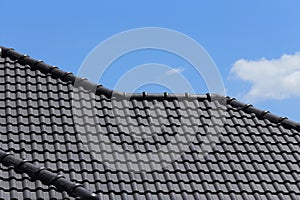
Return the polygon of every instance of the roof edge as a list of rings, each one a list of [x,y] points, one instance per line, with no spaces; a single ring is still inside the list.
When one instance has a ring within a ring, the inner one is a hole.
[[[152,100],[155,99],[159,100],[182,99],[199,99],[203,100],[206,99],[210,101],[218,100],[220,104],[228,104],[234,107],[242,110],[248,113],[253,113],[261,119],[266,119],[274,123],[283,125],[285,127],[294,129],[300,132],[300,124],[285,117],[281,117],[271,113],[268,111],[261,110],[257,108],[250,104],[246,104],[228,96],[224,96],[216,94],[210,94],[208,93],[203,95],[197,94],[191,94],[187,93],[181,94],[175,94],[163,93],[157,94],[144,92],[142,93],[129,93],[113,90],[103,87],[103,85],[96,84],[84,78],[77,77],[73,73],[64,71],[59,69],[58,67],[49,65],[40,60],[38,60],[31,58],[27,55],[21,54],[17,52],[13,49],[0,46],[0,57],[8,57],[12,60],[20,64],[27,65],[34,69],[37,69],[44,73],[50,73],[53,77],[61,79],[63,81],[72,83],[76,87],[80,87],[80,86],[89,91],[95,89],[97,96],[102,94],[108,98],[118,98],[120,97],[132,99]]]

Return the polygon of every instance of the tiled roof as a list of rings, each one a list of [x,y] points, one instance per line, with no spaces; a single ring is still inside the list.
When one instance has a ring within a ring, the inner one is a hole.
[[[84,199],[94,198],[92,192],[100,199],[298,199],[300,195],[300,168],[299,164],[300,152],[300,128],[299,124],[260,110],[231,98],[212,94],[200,95],[183,94],[179,95],[169,94],[126,94],[110,90],[62,71],[57,68],[18,53],[13,50],[1,47],[0,70],[0,164],[0,199],[59,199],[77,197]],[[77,79],[80,90],[76,90],[73,86]],[[179,149],[171,149],[174,139]],[[77,106],[84,107],[84,112],[78,112]],[[72,103],[72,98],[80,100]],[[121,156],[130,155],[130,159]],[[144,155],[153,155],[146,159]],[[92,102],[92,109],[87,105]],[[124,155],[122,150],[130,153]],[[97,134],[100,129],[101,137]],[[164,156],[165,160],[158,156]],[[87,142],[88,138],[93,138]]]

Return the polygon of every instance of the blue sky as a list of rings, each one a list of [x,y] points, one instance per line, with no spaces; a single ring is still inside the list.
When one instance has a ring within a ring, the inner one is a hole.
[[[85,58],[93,48],[110,36],[129,29],[145,27],[162,27],[172,29],[185,34],[194,39],[204,47],[217,65],[222,76],[228,95],[280,115],[285,116],[300,122],[300,91],[297,87],[300,83],[300,55],[296,53],[300,51],[300,1],[296,0],[276,1],[262,1],[254,0],[245,2],[238,0],[216,1],[150,1],[146,2],[138,1],[77,1],[7,1],[1,0],[2,27],[0,33],[0,45],[12,47],[37,59],[41,59],[50,64],[56,65],[65,70],[76,73]],[[186,67],[184,62],[174,56],[155,51],[146,51],[118,60],[115,64],[115,76],[102,84],[110,88],[120,75],[135,65],[152,62],[161,62],[176,68],[182,68]],[[190,76],[189,69],[182,72],[187,79],[191,78],[192,85],[203,85],[202,80],[197,81]],[[160,92],[161,88],[153,87],[145,87],[151,91]],[[207,93],[207,88],[199,89],[198,93]]]

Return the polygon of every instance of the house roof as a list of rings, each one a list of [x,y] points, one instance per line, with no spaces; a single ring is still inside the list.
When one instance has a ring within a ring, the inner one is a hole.
[[[200,95],[186,94],[131,94],[114,91],[88,81],[61,70],[4,47],[1,48],[0,68],[0,161],[0,199],[61,199],[65,198],[94,199],[297,199],[300,194],[300,168],[299,164],[300,152],[300,124],[256,108],[251,105],[242,103],[232,98],[211,94]]]

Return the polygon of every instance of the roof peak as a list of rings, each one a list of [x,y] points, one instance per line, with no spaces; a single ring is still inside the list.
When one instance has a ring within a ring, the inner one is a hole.
[[[282,125],[285,127],[294,129],[300,132],[300,123],[290,120],[286,117],[281,117],[273,114],[268,111],[262,110],[259,109],[250,104],[243,103],[235,99],[228,96],[224,96],[216,94],[190,94],[188,93],[180,94],[158,93],[159,94],[145,92],[141,93],[129,93],[113,90],[106,88],[102,85],[91,82],[85,78],[77,77],[71,72],[67,72],[60,69],[58,67],[49,65],[40,60],[34,59],[25,54],[18,53],[12,48],[7,48],[0,45],[0,57],[7,57],[16,62],[23,65],[29,65],[33,69],[37,69],[44,73],[50,73],[53,77],[61,79],[62,81],[69,82],[74,85],[76,83],[77,88],[80,86],[87,90],[91,90],[95,89],[95,93],[98,95],[103,95],[109,98],[118,97],[128,98],[132,99],[149,100],[155,100],[153,99],[161,100],[184,99],[194,99],[214,101],[215,100],[219,101],[222,104],[228,104],[234,107],[242,110],[248,113],[252,113],[261,119],[266,119],[273,123]]]

